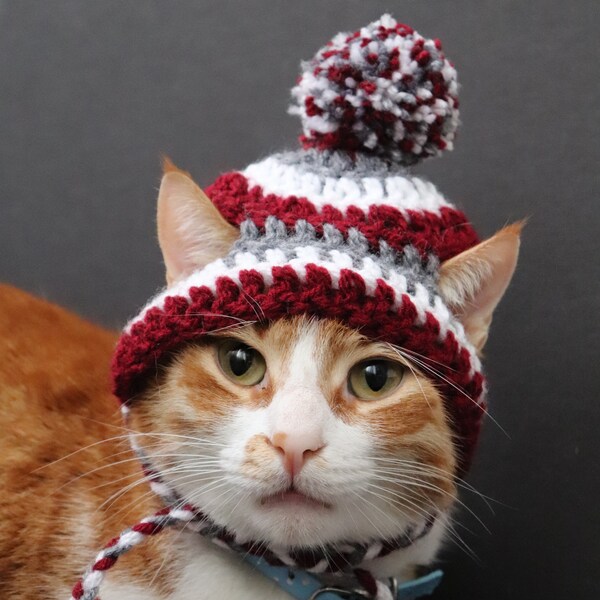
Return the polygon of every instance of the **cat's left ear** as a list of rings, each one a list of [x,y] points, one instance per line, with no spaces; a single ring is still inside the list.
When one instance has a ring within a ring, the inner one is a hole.
[[[186,172],[179,169],[166,157],[163,164],[164,174],[160,186],[157,210],[158,237],[166,269],[167,284],[170,285],[211,262],[226,255],[239,236],[239,230],[224,219],[212,202]]]
[[[487,339],[494,309],[501,299],[510,282],[516,266],[520,242],[520,235],[525,222],[520,222],[505,227],[493,236],[474,247],[442,263],[440,269],[439,290],[446,303],[463,325],[468,339],[479,353],[482,349]]]

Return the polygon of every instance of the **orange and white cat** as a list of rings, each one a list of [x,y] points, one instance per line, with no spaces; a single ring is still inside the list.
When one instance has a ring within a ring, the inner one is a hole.
[[[377,576],[411,578],[417,565],[430,565],[448,534],[448,522],[455,502],[457,461],[449,419],[439,390],[420,362],[400,348],[368,339],[337,321],[301,316],[260,325],[249,324],[218,332],[184,348],[163,365],[138,402],[131,407],[129,425],[138,443],[157,465],[164,480],[230,530],[276,545],[324,545],[338,539],[386,538],[403,532],[408,524],[434,511],[439,515],[430,534],[409,547],[363,565]],[[117,336],[28,294],[6,286],[0,289],[0,598],[7,600],[67,599],[73,584],[99,548],[120,531],[161,506],[160,499],[149,491],[109,386],[109,364]],[[170,530],[125,555],[103,585],[102,600],[175,600],[244,599],[283,600],[288,595],[231,553],[188,530]],[[481,352],[494,310],[508,284],[516,264],[521,226],[513,225],[441,265],[438,289],[460,320],[471,343]],[[160,194],[159,231],[169,282],[174,283],[187,271],[227,253],[236,233],[186,174],[171,168],[164,176]]]

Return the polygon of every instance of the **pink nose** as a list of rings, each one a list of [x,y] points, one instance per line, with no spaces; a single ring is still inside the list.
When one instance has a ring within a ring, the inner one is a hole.
[[[300,471],[308,459],[318,453],[324,447],[324,443],[319,436],[307,435],[294,435],[278,432],[273,435],[272,442],[273,446],[280,452],[283,461],[284,467],[291,477],[297,476]]]

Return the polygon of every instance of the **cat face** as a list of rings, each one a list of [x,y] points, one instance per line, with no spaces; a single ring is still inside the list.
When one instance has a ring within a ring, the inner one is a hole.
[[[408,525],[424,522],[430,514],[447,511],[455,498],[455,481],[462,457],[457,456],[457,433],[437,385],[443,380],[421,355],[365,338],[359,331],[332,320],[301,316],[275,319],[259,325],[250,323],[203,335],[175,350],[148,381],[131,406],[130,423],[155,468],[180,497],[244,539],[282,546],[312,546],[334,542],[392,538],[406,531]],[[213,204],[186,174],[167,162],[158,200],[158,235],[166,266],[168,290],[177,290],[180,282],[226,255],[241,232],[223,219]],[[494,310],[507,287],[516,264],[522,224],[515,224],[439,265],[436,285],[445,310],[452,312],[474,352],[482,351]],[[464,393],[461,402],[474,401]],[[173,331],[171,322],[164,331]]]
[[[180,351],[132,412],[132,426],[145,435],[139,441],[163,477],[185,501],[205,511],[214,521],[247,538],[279,545],[314,545],[337,541],[391,538],[402,533],[410,523],[422,522],[428,514],[445,510],[454,498],[454,449],[441,398],[434,385],[415,368],[398,348],[368,341],[357,332],[332,321],[300,317],[263,326],[246,326],[212,337]]]

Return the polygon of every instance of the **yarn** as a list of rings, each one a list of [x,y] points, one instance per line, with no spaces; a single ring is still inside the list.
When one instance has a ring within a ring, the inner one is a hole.
[[[413,209],[398,209],[392,204],[392,200],[382,199],[381,203],[369,200],[360,209],[355,198],[345,211],[339,209],[339,203],[333,202],[316,206],[313,199],[296,195],[265,194],[262,187],[254,185],[242,173],[227,173],[218,177],[214,183],[207,187],[206,192],[225,218],[238,227],[246,218],[250,218],[259,228],[263,228],[266,220],[270,215],[279,218],[289,227],[293,227],[298,221],[304,219],[321,234],[324,224],[329,224],[346,236],[349,228],[355,228],[365,235],[374,251],[379,251],[379,240],[385,240],[393,249],[400,250],[408,246],[416,247],[423,256],[434,254],[442,261],[454,256],[476,244],[479,238],[464,213],[448,204],[439,206],[438,212],[423,210],[418,198]],[[397,193],[392,199],[403,198]]]
[[[438,155],[444,150],[451,150],[458,123],[458,85],[455,70],[445,57],[439,40],[426,39],[410,27],[397,23],[389,14],[353,33],[340,33],[317,52],[313,59],[302,64],[302,73],[297,84],[292,90],[293,104],[289,111],[300,116],[304,132],[300,139],[304,147],[322,150],[341,150],[349,152],[368,152],[409,166],[423,158]]]

